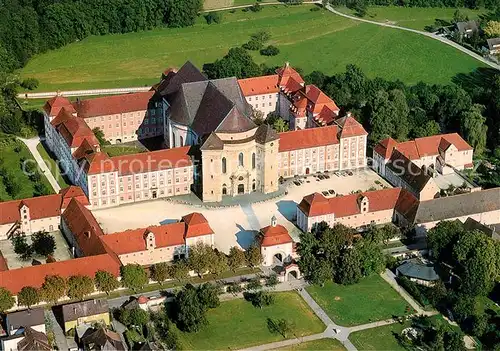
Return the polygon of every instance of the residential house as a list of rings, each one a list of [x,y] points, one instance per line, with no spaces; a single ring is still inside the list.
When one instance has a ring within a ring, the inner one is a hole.
[[[326,222],[329,226],[333,226],[338,223],[355,228],[363,229],[374,224],[383,224],[395,222],[402,226],[406,226],[412,223],[414,213],[418,204],[418,200],[409,192],[401,188],[388,189],[369,191],[360,193],[327,198],[319,193],[311,194],[305,197],[297,207],[297,226],[304,232],[310,231],[317,224],[321,222]]]
[[[468,38],[472,37],[473,34],[479,31],[479,27],[477,21],[473,20],[468,21],[456,22],[456,29],[462,38],[463,37]]]
[[[52,348],[45,333],[36,330],[30,327],[27,327],[22,329],[20,333],[3,339],[1,341],[2,350],[7,351],[48,351],[52,350]]]
[[[495,55],[500,53],[500,38],[491,38],[486,40],[487,41],[488,49],[490,55]]]
[[[122,342],[119,334],[104,327],[98,328],[90,328],[83,336],[80,341],[82,345],[84,350],[107,351],[122,351],[126,350]]]
[[[34,309],[31,309],[9,313],[4,316],[4,325],[6,337],[0,339],[1,345],[1,349],[7,351],[13,350],[11,351],[19,350],[27,345],[40,339],[39,334],[44,335],[46,341],[46,329],[44,315],[44,308],[38,308]],[[43,346],[43,338],[41,337]]]
[[[110,320],[109,307],[106,299],[94,300],[96,299],[68,304],[62,306],[62,319],[65,333],[66,332],[83,324],[88,324],[99,323],[106,326],[110,326]]]

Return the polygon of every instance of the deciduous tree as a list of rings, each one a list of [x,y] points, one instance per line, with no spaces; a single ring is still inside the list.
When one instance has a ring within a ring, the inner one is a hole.
[[[45,279],[41,289],[43,298],[44,301],[52,303],[56,303],[58,300],[66,295],[67,287],[67,281],[62,277],[58,275],[50,275],[45,277]]]
[[[106,271],[100,270],[96,272],[94,280],[97,290],[102,291],[108,294],[112,291],[116,290],[120,285],[118,281],[115,276],[108,272]]]
[[[151,267],[151,278],[161,284],[163,284],[169,277],[169,267],[167,263],[166,262],[162,262],[156,264]]]
[[[46,257],[50,255],[53,255],[56,248],[56,243],[54,237],[50,234],[45,231],[40,231],[32,234],[32,247],[33,251],[40,255]]]
[[[90,277],[83,275],[77,275],[71,276],[68,280],[68,296],[73,299],[83,300],[85,296],[89,295],[95,291],[94,282]]]
[[[34,305],[38,304],[40,301],[39,291],[36,288],[29,286],[25,287],[23,287],[17,296],[18,298],[18,303],[29,308]]]
[[[228,257],[228,263],[229,267],[232,271],[236,271],[239,268],[243,267],[246,263],[244,251],[235,246],[234,246],[230,248],[230,249]]]
[[[6,289],[2,287],[0,287],[0,312],[2,313],[8,310],[14,306],[15,300],[11,293]]]
[[[124,286],[137,292],[141,288],[148,283],[148,277],[146,272],[142,266],[138,264],[129,264],[120,267],[121,275],[122,279],[121,281]]]
[[[260,248],[257,244],[252,244],[245,252],[246,261],[249,266],[254,267],[259,266],[262,262],[263,258],[261,253]]]

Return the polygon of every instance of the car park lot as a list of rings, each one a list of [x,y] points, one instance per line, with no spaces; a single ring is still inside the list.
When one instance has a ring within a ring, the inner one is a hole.
[[[352,176],[329,173],[327,178],[319,179],[317,174],[312,174],[306,177],[298,177],[288,182],[287,192],[284,196],[263,202],[250,204],[243,203],[237,206],[218,208],[207,208],[199,206],[180,204],[160,199],[152,201],[93,211],[104,232],[108,233],[162,224],[177,220],[190,212],[200,212],[206,217],[215,233],[216,246],[221,250],[227,252],[231,246],[248,247],[253,241],[254,236],[259,229],[270,224],[270,219],[274,214],[277,218],[279,223],[286,227],[294,238],[298,238],[299,230],[294,223],[296,215],[296,208],[304,196],[317,192],[327,191],[329,196],[344,195],[360,190],[365,191],[371,188],[379,189],[391,186],[371,169],[363,169],[354,172]],[[330,195],[330,189],[335,193]]]

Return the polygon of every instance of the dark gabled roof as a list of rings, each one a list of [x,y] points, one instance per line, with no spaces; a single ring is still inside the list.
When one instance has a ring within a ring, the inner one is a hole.
[[[29,327],[24,330],[24,338],[17,343],[17,347],[18,351],[31,351],[35,350],[40,351],[47,351],[52,350],[49,342],[47,337],[44,333],[40,332]]]
[[[397,271],[401,274],[408,277],[428,281],[435,281],[440,279],[434,268],[434,265],[430,264],[425,264],[417,262],[408,261],[401,265],[402,266],[397,267]]]
[[[471,21],[457,22],[456,25],[460,33],[464,33],[468,30],[474,31],[473,32],[478,30],[478,25],[476,21],[474,20],[469,20]]]
[[[465,217],[474,214],[482,213],[500,210],[500,187],[496,188],[478,191],[462,194],[434,199],[420,202],[415,219],[415,223],[425,223],[450,219],[452,218]]]
[[[201,146],[200,150],[222,150],[224,145],[223,141],[214,133],[212,132]]]
[[[174,74],[169,74],[165,79],[161,81],[157,89],[161,96],[166,96],[177,92],[183,83],[195,82],[202,81],[206,81],[207,79],[189,60]]]
[[[97,300],[90,300],[68,304],[62,306],[62,311],[63,321],[65,322],[77,320],[78,318],[92,316],[104,313],[109,313],[109,309],[108,305],[107,300],[103,299]]]
[[[484,233],[490,237],[494,237],[493,236],[495,232],[495,227],[493,226],[490,227],[481,223],[474,219],[470,217],[469,216],[463,224],[464,228],[469,231],[476,230],[482,231]]]
[[[249,118],[242,114],[236,106],[233,106],[229,112],[218,126],[215,131],[221,133],[238,133],[247,131],[253,129],[257,127],[253,121]]]
[[[125,348],[118,333],[112,331],[101,327],[94,330],[88,330],[82,338],[82,343],[90,349],[92,345],[94,350],[125,350]],[[109,344],[106,348],[104,347],[108,342]]]
[[[255,138],[256,142],[262,144],[279,139],[279,137],[276,131],[270,126],[266,124],[263,124],[258,127],[256,132],[255,134]]]
[[[421,191],[432,177],[428,175],[421,169],[409,159],[396,149],[392,153],[391,157],[387,163],[387,167],[392,171],[407,184],[412,189],[414,193],[420,193]]]
[[[41,325],[45,323],[44,316],[44,309],[42,308],[33,309],[25,310],[14,312],[7,314],[6,319],[6,324],[7,332],[24,327],[29,327],[34,326]]]
[[[494,49],[498,49],[500,45],[500,38],[489,38],[491,39],[487,39],[487,43],[490,50]]]

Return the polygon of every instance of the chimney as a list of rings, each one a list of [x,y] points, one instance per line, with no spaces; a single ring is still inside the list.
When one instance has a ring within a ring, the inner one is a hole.
[[[287,60],[285,63],[285,67],[289,67],[289,63]]]

